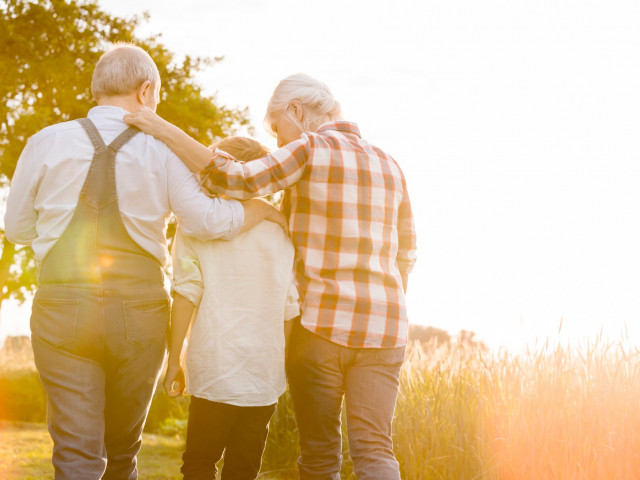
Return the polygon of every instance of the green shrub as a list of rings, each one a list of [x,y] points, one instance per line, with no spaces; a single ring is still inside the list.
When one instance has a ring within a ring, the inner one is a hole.
[[[46,396],[38,375],[36,371],[29,369],[27,370],[13,370],[0,372],[0,392],[2,392],[0,403],[0,420],[31,422],[46,422]]]
[[[165,393],[160,383],[155,392],[145,426],[144,430],[145,432],[175,435],[185,439],[186,433],[186,422],[188,417],[189,397],[183,396],[172,398]]]
[[[290,473],[297,473],[297,459],[299,455],[298,434],[297,426],[295,420],[291,398],[288,389],[280,398],[273,416],[270,422],[269,433],[263,457],[261,472],[266,476],[267,471],[271,474],[278,473],[279,477],[286,478],[290,477],[282,475]],[[294,476],[290,478],[298,478]]]

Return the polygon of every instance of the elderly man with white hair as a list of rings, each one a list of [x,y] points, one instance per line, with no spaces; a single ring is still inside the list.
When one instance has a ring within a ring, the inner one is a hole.
[[[137,478],[136,456],[140,448],[142,431],[165,352],[171,301],[164,285],[163,267],[168,257],[165,234],[171,211],[176,215],[184,232],[201,239],[229,239],[265,219],[281,222],[280,213],[262,200],[247,202],[212,198],[200,191],[193,175],[165,144],[126,125],[122,117],[145,106],[154,111],[159,100],[160,79],[157,67],[145,50],[121,43],[103,55],[96,66],[92,81],[92,92],[98,105],[90,110],[87,118],[46,127],[31,137],[20,158],[11,185],[5,218],[6,237],[14,243],[32,245],[39,268],[38,288],[34,299],[31,326],[35,361],[48,398],[48,427],[54,443],[53,458],[56,480],[132,480]]]

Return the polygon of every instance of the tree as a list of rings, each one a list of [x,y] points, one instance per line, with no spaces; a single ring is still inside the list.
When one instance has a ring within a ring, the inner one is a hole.
[[[158,64],[163,86],[158,113],[182,128],[195,138],[205,144],[232,133],[240,127],[248,124],[248,109],[232,109],[217,105],[215,96],[205,95],[193,76],[204,68],[211,66],[222,59],[197,58],[187,57],[181,62],[176,62],[174,55],[161,44],[158,36],[142,39],[136,37],[135,30],[140,22],[148,19],[148,14],[131,18],[119,18],[101,10],[96,1],[64,0],[0,0],[0,126],[0,187],[6,187],[11,179],[20,154],[28,138],[47,125],[86,116],[87,111],[94,105],[90,91],[90,85],[93,69],[101,54],[114,42],[132,42],[146,49]],[[0,257],[0,302],[11,297],[21,299],[34,288],[36,279],[34,259],[30,248],[16,247],[6,240],[4,232],[0,230],[2,253]]]

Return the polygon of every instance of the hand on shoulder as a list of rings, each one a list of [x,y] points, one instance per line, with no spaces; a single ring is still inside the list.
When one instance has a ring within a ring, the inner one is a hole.
[[[151,109],[145,106],[135,112],[129,113],[124,116],[123,119],[128,125],[136,127],[145,133],[153,136],[157,138],[160,138],[163,128],[165,128],[168,123]]]

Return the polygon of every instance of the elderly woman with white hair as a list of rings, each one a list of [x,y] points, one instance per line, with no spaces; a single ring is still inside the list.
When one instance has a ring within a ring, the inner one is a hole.
[[[277,138],[279,149],[254,162],[241,164],[222,150],[211,151],[147,109],[126,117],[125,121],[162,140],[194,171],[202,175],[204,187],[213,192],[242,200],[286,189],[290,232],[298,256],[297,275],[302,302],[302,318],[294,330],[287,362],[288,378],[300,435],[301,456],[298,461],[301,479],[339,479],[341,456],[340,415],[344,396],[351,456],[358,479],[400,479],[399,468],[392,449],[391,428],[408,330],[405,296],[408,275],[415,261],[415,230],[404,176],[398,164],[385,152],[362,139],[356,124],[342,120],[340,106],[326,85],[305,74],[295,74],[282,80],[272,94],[265,119],[268,128]]]

